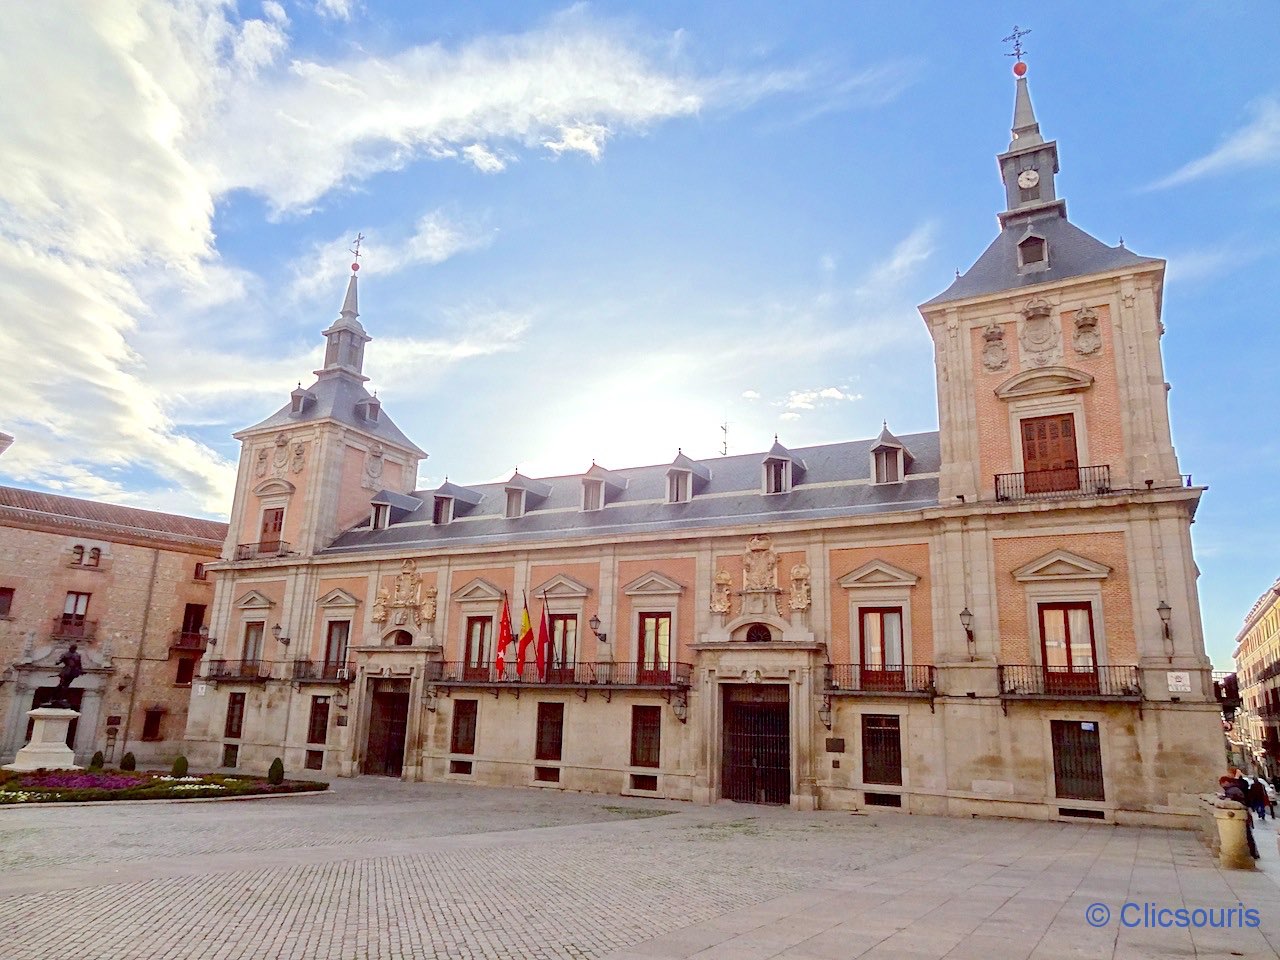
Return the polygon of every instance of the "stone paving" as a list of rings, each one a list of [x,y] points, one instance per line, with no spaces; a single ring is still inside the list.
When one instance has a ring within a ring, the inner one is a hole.
[[[1226,956],[1275,957],[1280,940],[1280,862],[1270,824],[1258,828],[1268,872],[1219,872],[1192,833],[1110,826],[793,811],[729,804],[707,808],[652,800],[367,779],[336,782],[329,795],[228,803],[107,805],[53,808],[0,808],[0,957],[4,960],[154,960],[483,958],[791,958],[1008,958]],[[1257,909],[1261,923],[1256,929],[1125,928],[1116,918],[1126,900],[1168,907]],[[1086,909],[1097,902],[1113,910],[1111,922],[1095,929],[1086,920]]]

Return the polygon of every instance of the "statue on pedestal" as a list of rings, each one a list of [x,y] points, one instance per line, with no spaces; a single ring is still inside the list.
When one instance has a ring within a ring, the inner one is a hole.
[[[53,702],[49,705],[70,710],[68,695],[72,682],[83,674],[82,660],[77,650],[77,644],[73,642],[68,649],[56,662],[62,666],[59,672],[59,682],[55,692]]]

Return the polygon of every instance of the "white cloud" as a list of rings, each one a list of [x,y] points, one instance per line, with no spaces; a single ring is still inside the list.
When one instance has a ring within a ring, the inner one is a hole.
[[[570,126],[561,126],[558,139],[543,139],[543,145],[558,156],[568,152],[577,152],[585,154],[593,160],[599,160],[603,152],[603,148],[610,131],[606,125],[592,123]]]
[[[846,401],[850,402],[862,399],[860,395],[848,392],[838,387],[834,386],[800,391],[792,391],[783,399],[773,405],[785,406],[789,411],[802,410],[811,410],[835,402]]]
[[[746,390],[741,395],[743,399],[752,400],[752,401],[760,399],[761,395],[760,393],[754,390]]]
[[[1231,134],[1221,145],[1206,155],[1188,163],[1171,174],[1152,185],[1151,189],[1160,189],[1183,184],[1207,176],[1232,170],[1276,164],[1280,153],[1280,100],[1266,99],[1255,105],[1253,121]]]
[[[475,166],[481,173],[496,173],[505,170],[506,166],[504,159],[480,144],[472,144],[463,148],[462,155]]]
[[[316,0],[315,9],[322,17],[345,21],[351,20],[356,0]]]

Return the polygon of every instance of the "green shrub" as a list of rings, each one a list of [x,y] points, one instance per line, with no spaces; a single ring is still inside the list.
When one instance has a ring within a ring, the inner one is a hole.
[[[278,757],[275,758],[270,766],[268,774],[268,783],[272,785],[278,785],[282,783],[284,779],[284,767],[282,759]]]
[[[123,771],[132,771],[136,770],[136,758],[132,752],[126,752],[121,759],[119,769]]]
[[[184,755],[179,755],[175,760],[172,767],[171,775],[179,778],[187,776],[189,765],[187,759]]]
[[[105,757],[103,751],[100,750],[95,752],[90,761],[88,769],[92,771],[102,770],[105,764]]]

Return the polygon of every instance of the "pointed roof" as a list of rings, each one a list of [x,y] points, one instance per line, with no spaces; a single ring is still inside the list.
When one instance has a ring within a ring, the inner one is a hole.
[[[699,479],[704,481],[709,480],[711,475],[709,469],[698,462],[691,459],[679,449],[677,456],[670,465],[669,470],[681,470],[690,472]]]
[[[1021,76],[1016,79],[1015,105],[1012,131],[1012,139],[1009,147],[1010,151],[1044,144],[1029,93],[1029,89],[1026,76]]]
[[[349,280],[339,317],[330,327],[321,333],[327,337],[334,333],[344,330],[349,330],[357,334],[367,342],[371,339],[357,319],[359,315],[358,306],[357,276],[353,274]]]
[[[551,485],[526,477],[516,470],[503,487],[507,490],[523,490],[528,495],[538,498],[546,498],[551,492]]]
[[[453,483],[446,479],[441,485],[432,492],[433,497],[443,497],[452,499],[457,502],[473,506],[478,505],[483,499],[483,494],[478,490]]]
[[[872,452],[885,448],[902,449],[905,463],[910,464],[914,458],[908,448],[894,435],[890,432],[887,426],[887,421],[882,421],[882,429],[875,443],[871,448]]]
[[[593,461],[591,466],[583,475],[583,480],[599,480],[607,486],[620,490],[625,489],[626,485],[625,479],[602,467]]]

